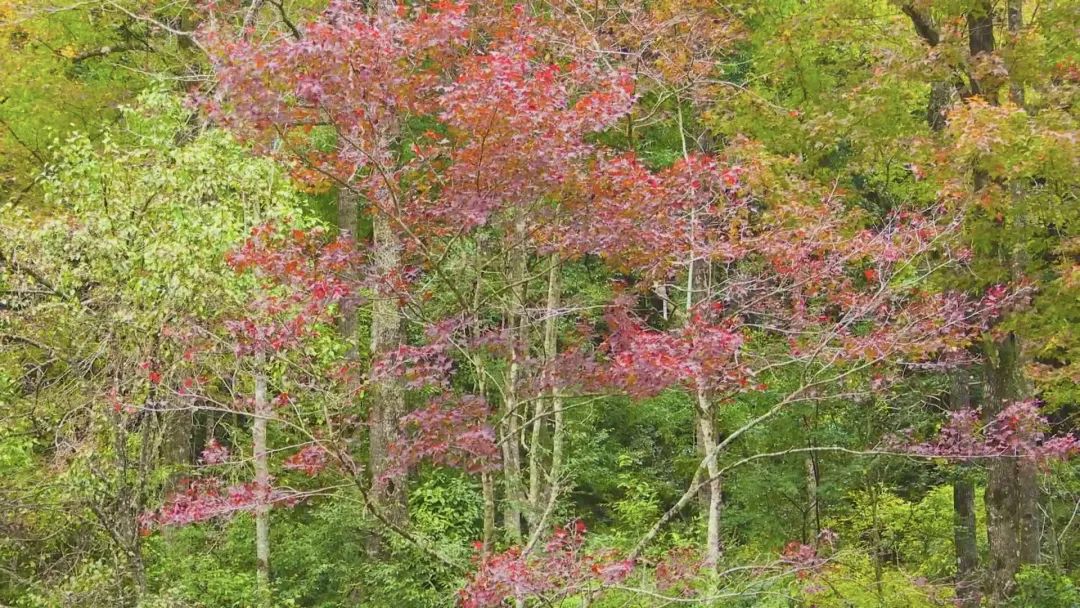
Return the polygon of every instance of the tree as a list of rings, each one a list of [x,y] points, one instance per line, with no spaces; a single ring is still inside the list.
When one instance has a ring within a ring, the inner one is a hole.
[[[260,1],[209,5],[178,23],[157,3],[108,5],[164,41],[175,34],[206,55],[212,70],[185,110],[158,95],[151,115],[124,111],[121,126],[56,149],[57,164],[42,181],[49,205],[4,216],[0,251],[0,455],[4,578],[0,599],[28,605],[612,605],[805,603],[818,606],[978,604],[982,579],[991,604],[1066,604],[1076,553],[1073,405],[1071,207],[1075,183],[1073,39],[1060,33],[1076,3],[1024,7],[1016,2],[738,2],[344,3],[315,7]],[[125,50],[85,60],[121,66]]]
[[[70,542],[87,544],[88,560],[114,546],[117,557],[115,582],[72,602],[91,605],[107,598],[132,604],[147,586],[140,521],[162,492],[169,491],[198,452],[192,424],[198,423],[190,382],[186,396],[180,369],[193,352],[175,348],[167,334],[189,322],[207,322],[239,305],[248,296],[245,286],[225,274],[224,253],[254,216],[279,217],[300,212],[299,200],[271,163],[251,159],[222,133],[207,133],[177,148],[175,143],[188,127],[189,113],[163,92],[144,96],[138,109],[124,110],[126,132],[138,143],[130,148],[107,137],[99,149],[85,136],[74,136],[62,149],[62,160],[44,179],[46,201],[65,213],[38,226],[29,214],[4,214],[3,281],[12,306],[3,308],[4,370],[36,370],[21,378],[10,404],[28,420],[41,420],[16,432],[29,432],[25,466],[62,466],[65,474],[46,481],[15,477],[9,490],[23,505],[9,524],[27,529],[26,541],[11,540],[8,546],[22,575],[46,577],[55,560],[71,559],[51,547]],[[80,525],[67,529],[52,518],[35,521],[33,511],[72,508]],[[60,592],[78,580],[52,580]],[[49,555],[37,564],[17,556]],[[63,532],[54,541],[48,532],[55,526]]]

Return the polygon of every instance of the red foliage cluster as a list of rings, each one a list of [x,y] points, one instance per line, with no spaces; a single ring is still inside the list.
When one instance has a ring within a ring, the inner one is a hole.
[[[324,470],[327,464],[328,452],[321,446],[316,444],[312,444],[304,447],[294,454],[285,459],[283,466],[286,470],[290,470],[302,472],[309,476],[313,476]]]
[[[230,452],[227,447],[222,445],[216,438],[211,438],[201,453],[200,458],[200,462],[207,465],[213,465],[222,464],[228,462],[231,456]]]
[[[471,575],[466,585],[459,593],[460,605],[464,608],[483,608],[505,606],[504,602],[511,599],[522,601],[530,598],[543,597],[550,601],[554,598],[570,596],[587,587],[619,584],[629,576],[634,568],[633,562],[620,558],[610,551],[591,553],[584,549],[586,527],[579,519],[566,527],[555,527],[542,552],[526,553],[516,546],[504,552],[480,558],[477,571]]]
[[[383,162],[387,151],[382,147],[385,128],[404,113],[430,111],[428,103],[437,86],[438,58],[463,43],[467,35],[466,3],[446,1],[436,3],[434,10],[418,9],[391,14],[371,14],[351,2],[336,0],[325,11],[322,18],[305,25],[301,40],[281,36],[265,43],[214,28],[216,22],[210,19],[200,35],[218,73],[217,98],[203,100],[204,107],[223,124],[264,144],[269,144],[289,128],[333,123],[344,143],[335,154],[321,155],[312,149],[306,156],[319,171],[347,181],[357,168]]]
[[[208,478],[190,481],[185,489],[169,497],[164,504],[157,512],[144,517],[144,525],[148,527],[152,525],[184,525],[230,515],[240,512],[250,512],[260,505],[282,502],[289,503],[296,499],[292,493],[267,487],[260,488],[255,482],[225,486],[217,479]]]
[[[565,228],[561,226],[549,236],[554,246],[569,255],[597,254],[619,269],[635,271],[652,280],[668,279],[675,270],[687,267],[690,260],[734,261],[745,255],[742,240],[745,228],[738,219],[744,206],[740,183],[741,167],[722,165],[713,157],[695,156],[677,162],[662,172],[652,172],[632,156],[623,156],[602,162],[590,175],[585,197],[578,203],[568,205],[569,219]]]
[[[662,332],[650,329],[629,315],[625,308],[616,308],[607,315],[610,334],[605,346],[611,362],[600,379],[610,387],[617,387],[629,394],[639,396],[654,394],[676,385],[713,390],[738,389],[748,384],[749,371],[738,364],[736,354],[744,341],[734,320],[709,320],[721,309],[717,306],[710,310],[694,310],[690,322],[675,332]]]
[[[402,379],[405,386],[410,389],[419,389],[427,387],[447,387],[453,363],[449,355],[451,336],[457,324],[448,321],[430,326],[427,331],[429,343],[421,346],[412,346],[404,344],[384,354],[372,364],[371,373],[372,378],[395,377]]]
[[[820,556],[816,548],[793,540],[787,544],[781,554],[780,562],[793,568],[798,579],[805,579],[820,571],[827,561]]]
[[[677,593],[682,596],[687,597],[694,594],[693,583],[700,573],[704,565],[699,551],[692,548],[688,547],[670,550],[653,569],[658,590],[669,593]]]
[[[1007,456],[1028,459],[1042,463],[1069,458],[1080,454],[1080,442],[1071,434],[1060,436],[1047,437],[1046,432],[1049,426],[1046,420],[1041,414],[1038,402],[1033,399],[1011,403],[985,425],[979,411],[968,409],[952,412],[949,420],[931,440],[917,443],[893,439],[894,447],[917,455],[957,459]]]
[[[492,214],[505,210],[525,209],[561,189],[565,182],[584,169],[580,162],[596,153],[585,136],[609,126],[629,110],[633,99],[633,81],[627,73],[600,73],[576,62],[563,66],[538,62],[540,51],[536,34],[540,25],[518,14],[506,32],[486,52],[466,59],[454,83],[446,87],[437,101],[441,118],[451,135],[442,144],[453,146],[445,153],[450,164],[439,177],[444,186],[436,197],[421,199],[425,208],[416,219],[428,231],[432,225],[447,223],[455,229],[484,225]]]
[[[438,464],[455,467],[472,472],[481,472],[498,466],[500,455],[494,431],[488,421],[489,407],[483,397],[472,395],[438,397],[430,406],[409,413],[401,419],[400,424],[407,434],[390,445],[390,460],[392,464],[387,473],[387,477],[404,475],[413,467],[425,460]]]
[[[364,261],[352,241],[346,238],[328,239],[322,230],[283,232],[274,225],[266,224],[254,228],[243,246],[227,254],[227,263],[238,272],[252,272],[266,283],[266,295],[251,302],[251,313],[243,319],[228,321],[226,325],[236,338],[238,355],[258,352],[275,352],[296,346],[301,339],[310,333],[314,325],[327,320],[332,306],[347,298],[356,298],[359,284],[357,278]]]

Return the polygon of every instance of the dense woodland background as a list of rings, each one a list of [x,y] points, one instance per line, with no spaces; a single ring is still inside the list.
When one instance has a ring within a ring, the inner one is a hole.
[[[539,0],[535,1],[223,0],[217,2],[0,0],[0,605],[16,607],[449,606],[1080,607],[1080,446],[1072,434],[1080,422],[1080,0]]]

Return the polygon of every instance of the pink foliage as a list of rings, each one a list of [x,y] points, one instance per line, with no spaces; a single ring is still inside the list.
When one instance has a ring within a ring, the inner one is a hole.
[[[1071,434],[1061,436],[1047,437],[1048,422],[1041,414],[1038,402],[1034,400],[1012,402],[984,426],[979,412],[975,410],[962,410],[951,413],[949,421],[942,427],[936,436],[927,441],[917,443],[892,440],[897,448],[917,455],[955,459],[1010,456],[1033,460],[1042,463],[1067,459],[1080,453],[1080,442]]]
[[[200,33],[218,75],[217,96],[203,100],[204,108],[230,128],[266,145],[280,134],[280,129],[325,123],[333,124],[346,144],[334,155],[311,154],[308,159],[317,162],[317,169],[347,180],[357,168],[385,160],[381,137],[386,127],[404,112],[424,110],[438,83],[433,72],[423,69],[426,60],[435,59],[462,44],[468,34],[465,2],[441,1],[431,9],[404,10],[396,14],[371,14],[351,2],[339,0],[332,2],[319,19],[304,26],[301,40],[283,37],[257,42],[214,27],[215,19]]]
[[[453,146],[447,154],[450,165],[440,177],[446,184],[437,198],[421,201],[428,206],[421,218],[425,225],[448,223],[453,227],[483,225],[492,214],[507,209],[526,209],[544,197],[556,193],[583,168],[581,161],[596,153],[585,137],[609,126],[628,111],[633,100],[633,82],[629,75],[620,72],[597,73],[574,66],[563,67],[538,61],[540,51],[536,34],[539,24],[519,16],[487,52],[466,58],[455,81],[443,90],[437,101],[441,118],[450,131]]]
[[[201,454],[200,459],[201,462],[208,465],[214,465],[228,462],[230,458],[230,453],[228,449],[219,443],[217,439],[212,438],[206,445]]]
[[[484,398],[474,395],[448,396],[435,399],[430,406],[413,411],[403,417],[399,424],[407,433],[390,445],[390,460],[392,465],[386,476],[402,476],[412,468],[424,460],[473,472],[490,470],[498,466],[500,455],[494,432],[488,421],[489,407]]]
[[[333,305],[349,298],[356,299],[359,283],[357,276],[364,262],[351,240],[340,238],[330,240],[319,230],[308,231],[292,230],[287,234],[271,224],[254,227],[249,239],[239,248],[227,254],[227,262],[238,272],[252,272],[266,283],[265,294],[251,302],[249,314],[243,318],[229,321],[225,324],[237,340],[237,353],[274,352],[297,346],[302,339],[311,334],[316,324],[328,321]]]
[[[676,332],[662,332],[650,329],[631,317],[624,308],[615,308],[607,317],[611,331],[605,345],[611,361],[602,379],[610,386],[617,386],[629,394],[640,396],[654,394],[673,386],[682,385],[694,389],[699,387],[712,391],[739,388],[747,384],[748,371],[737,363],[737,353],[744,341],[734,320],[710,320],[710,311],[697,310],[692,315],[690,322]]]
[[[428,387],[439,387],[444,388],[448,386],[453,365],[449,354],[455,323],[448,321],[430,326],[427,331],[429,343],[421,346],[414,346],[403,344],[391,351],[385,353],[372,364],[371,378],[396,377],[402,380],[406,388],[417,389]]]
[[[618,269],[632,269],[651,279],[666,279],[676,269],[686,267],[689,259],[731,262],[746,254],[742,240],[745,231],[736,220],[744,206],[740,182],[742,171],[738,166],[723,166],[713,157],[695,156],[677,162],[670,168],[660,172],[652,172],[630,155],[604,161],[588,176],[587,197],[579,203],[567,205],[570,216],[567,228],[560,227],[548,237],[561,250],[571,255],[598,254]]]
[[[321,446],[312,444],[304,447],[294,454],[285,459],[283,466],[286,470],[298,471],[310,476],[313,476],[324,470],[327,464],[328,455],[326,450]]]
[[[464,608],[493,608],[505,605],[506,600],[524,600],[541,597],[550,601],[554,598],[570,596],[588,587],[621,584],[634,570],[633,562],[621,558],[609,551],[591,553],[584,549],[586,529],[584,523],[579,520],[566,527],[556,527],[541,551],[525,554],[520,548],[514,547],[504,552],[480,558],[477,571],[471,575],[466,585],[459,593],[460,605]]]
[[[781,554],[781,563],[792,567],[799,579],[805,579],[820,571],[826,563],[825,559],[819,555],[818,551],[815,547],[801,543],[797,541],[792,541],[786,545]]]
[[[162,507],[155,513],[143,519],[146,524],[153,523],[159,525],[183,525],[231,515],[240,512],[250,512],[260,505],[281,502],[291,502],[296,499],[291,493],[266,487],[261,488],[254,483],[235,484],[223,487],[220,481],[212,478],[190,481],[185,489],[170,496]]]

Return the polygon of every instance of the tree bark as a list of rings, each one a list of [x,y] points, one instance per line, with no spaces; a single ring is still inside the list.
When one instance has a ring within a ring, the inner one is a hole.
[[[1014,577],[1023,565],[1037,563],[1039,557],[1038,474],[1034,463],[1026,459],[1003,457],[989,463],[986,496],[990,550],[988,592],[991,607],[1005,605],[1014,590]],[[1009,334],[1004,338],[987,345],[986,377],[987,401],[984,414],[988,422],[1011,403],[1024,399],[1028,392],[1022,376],[1019,341],[1015,335]]]
[[[991,607],[1005,605],[1013,591],[1015,584],[1014,578],[1022,565],[1038,562],[1039,552],[1039,526],[1037,506],[1038,495],[1037,474],[1033,463],[1016,458],[1000,458],[989,463],[986,494],[987,524],[990,547],[987,582],[987,593]],[[1021,354],[1018,336],[1011,334],[988,344],[985,353],[986,401],[983,416],[989,421],[1011,403],[1025,398],[1029,395],[1022,376]],[[981,0],[967,15],[970,54],[973,58],[994,52],[993,5],[990,0]],[[997,82],[980,83],[972,76],[971,90],[993,104],[998,104]],[[1015,0],[1010,0],[1008,20],[1010,31],[1017,34],[1022,21],[1021,4]],[[977,168],[973,173],[975,193],[990,185],[988,173]],[[1014,265],[1014,260],[1002,260],[1003,264]],[[1022,95],[1022,91],[1011,91],[1011,96]]]
[[[1008,29],[1012,44],[1016,44],[1017,41],[1022,32],[1023,24],[1023,0],[1008,0],[1007,13],[1007,19]],[[1010,65],[1010,81],[1009,98],[1011,102],[1019,106],[1023,106],[1024,102],[1024,88],[1023,83],[1020,79],[1016,78]]]
[[[341,236],[353,239],[357,239],[359,202],[357,193],[347,187],[341,187],[338,193],[337,210],[339,232]],[[358,328],[357,317],[357,306],[355,300],[346,298],[340,305],[339,330],[342,337],[351,344],[346,356],[347,361],[354,361],[358,355],[355,343]]]
[[[698,418],[698,423],[707,460],[706,466],[709,479],[707,486],[708,492],[706,550],[704,564],[706,568],[715,570],[719,564],[722,550],[720,540],[722,485],[716,451],[717,447],[717,438],[709,400],[704,388],[699,385],[697,392]]]
[[[535,520],[541,517],[545,510],[552,492],[556,491],[557,478],[553,463],[550,473],[551,486],[546,492],[544,486],[543,471],[544,437],[546,429],[557,402],[561,405],[561,399],[556,388],[552,387],[550,399],[537,399],[532,418],[530,447],[529,452],[529,507],[534,520],[529,525],[534,528],[536,524]],[[561,295],[558,270],[560,262],[555,254],[549,257],[548,286],[544,314],[543,351],[545,364],[549,365],[553,363],[557,355],[557,329],[558,309]]]
[[[697,380],[695,406],[696,428],[702,455],[706,460],[706,469],[710,480],[705,484],[706,538],[705,567],[714,570],[718,567],[722,551],[720,540],[722,485],[717,457],[717,435],[713,418],[714,414],[711,401],[704,383],[704,377]],[[692,240],[687,275],[684,325],[692,322],[694,305],[709,295],[706,277],[708,266],[706,262],[697,260]],[[696,221],[695,210],[691,209],[690,220],[692,227]]]
[[[371,503],[383,516],[396,525],[403,525],[408,520],[406,483],[404,479],[378,484],[390,467],[388,447],[396,435],[398,422],[405,412],[404,388],[397,378],[385,377],[370,382],[368,414],[369,438],[369,467],[372,477]],[[390,183],[382,183],[373,195],[372,223],[373,235],[373,269],[378,277],[388,277],[401,269],[402,244],[394,227],[394,210],[396,206]],[[370,349],[372,357],[376,359],[399,347],[402,341],[402,316],[398,302],[394,294],[380,294],[373,300],[371,312]],[[392,163],[392,150],[398,130],[392,118],[383,125],[376,139],[374,161],[376,171],[386,171]],[[397,3],[393,0],[371,0],[364,3],[367,11],[389,18],[397,13]]]
[[[980,55],[993,53],[995,49],[995,42],[993,26],[993,8],[991,0],[980,0],[967,13],[969,52],[972,59],[978,59]],[[981,95],[991,103],[997,103],[997,90],[992,86],[986,83],[982,83],[972,76],[970,84],[971,92],[977,95]]]
[[[502,420],[502,442],[505,497],[504,508],[504,528],[510,542],[520,543],[523,536],[522,507],[527,501],[522,485],[521,452],[520,396],[519,391],[521,360],[528,355],[526,333],[526,286],[527,256],[524,243],[526,226],[523,217],[519,216],[514,222],[513,239],[510,245],[509,275],[511,300],[508,307],[508,321],[511,327],[511,359],[507,375],[505,394],[505,409]]]
[[[813,453],[807,453],[804,458],[804,465],[806,473],[807,513],[806,520],[809,524],[807,527],[809,531],[808,535],[807,542],[815,542],[820,531],[820,520],[818,504],[818,472]]]
[[[269,533],[270,493],[270,478],[268,464],[267,425],[271,412],[267,395],[267,379],[265,371],[265,355],[259,354],[256,359],[254,376],[255,388],[254,394],[253,451],[255,474],[256,505],[255,510],[256,536],[257,596],[260,608],[268,608],[273,605],[270,587],[270,556]]]
[[[373,481],[372,502],[390,521],[400,525],[407,520],[407,508],[405,482],[392,480],[381,483],[390,467],[389,446],[396,435],[398,421],[405,413],[404,389],[398,378],[382,377],[370,382],[369,421],[369,465]],[[398,303],[393,294],[381,294],[373,300],[371,324],[371,353],[376,360],[401,345],[401,314]],[[373,262],[377,276],[388,276],[400,269],[401,260],[401,244],[385,208],[375,210],[373,220]]]
[[[563,400],[559,387],[553,385],[551,389],[551,413],[553,421],[550,475],[550,482],[548,490],[548,503],[553,504],[557,499],[560,488],[563,464],[564,427],[563,412]],[[558,356],[558,343],[557,339],[558,319],[557,310],[561,303],[561,287],[558,258],[553,254],[549,272],[547,306],[547,317],[545,321],[544,340],[544,357],[548,365],[552,365]]]
[[[483,503],[483,525],[482,552],[486,557],[491,551],[495,533],[495,517],[496,507],[494,483],[490,472],[484,471],[481,476]]]
[[[956,591],[956,601],[959,608],[978,608],[981,602],[978,579],[978,557],[976,532],[975,487],[970,475],[970,466],[961,463],[957,470],[953,485],[953,515],[954,545],[957,568],[955,583]],[[950,406],[953,411],[971,409],[970,379],[967,370],[962,370],[952,375],[950,390]]]

